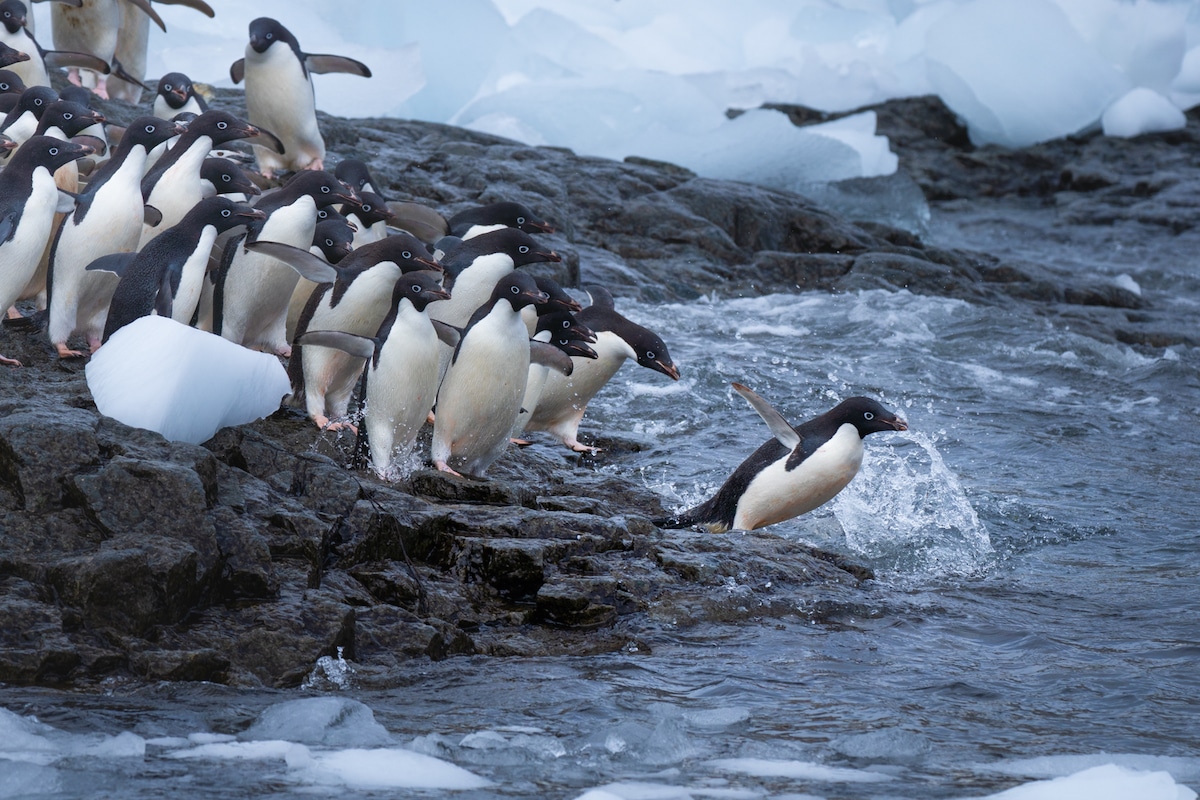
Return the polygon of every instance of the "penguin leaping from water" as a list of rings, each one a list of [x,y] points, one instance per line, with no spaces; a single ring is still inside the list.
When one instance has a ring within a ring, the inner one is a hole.
[[[700,525],[715,533],[722,533],[732,529],[751,530],[784,521],[808,512],[828,502],[850,482],[859,470],[863,456],[862,438],[874,432],[907,430],[907,423],[872,399],[859,396],[844,400],[831,410],[793,428],[766,400],[742,384],[732,383],[733,388],[746,399],[767,425],[775,437],[762,445],[733,472],[714,497],[695,507],[654,523],[660,527],[675,528]]]

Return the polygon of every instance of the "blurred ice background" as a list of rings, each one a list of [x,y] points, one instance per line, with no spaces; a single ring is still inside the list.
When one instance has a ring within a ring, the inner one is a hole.
[[[348,54],[371,65],[373,80],[329,74],[315,77],[318,107],[348,117],[393,116],[459,125],[539,145],[565,146],[581,154],[620,158],[633,155],[681,164],[702,175],[792,188],[813,182],[892,174],[898,165],[885,137],[876,135],[873,112],[799,130],[777,111],[757,110],[730,119],[729,109],[758,109],[764,103],[798,104],[842,113],[896,97],[936,94],[967,123],[974,143],[1019,147],[1091,129],[1123,137],[1184,127],[1183,111],[1200,102],[1200,4],[1193,0],[746,0],[452,0],[437,3],[408,0],[270,0],[210,0],[218,15],[213,20],[180,6],[158,6],[169,32],[153,31],[148,76],[179,70],[199,82],[229,86],[228,65],[242,55],[251,18],[273,16],[293,31],[306,51]],[[46,4],[37,4],[41,31],[49,31]]]

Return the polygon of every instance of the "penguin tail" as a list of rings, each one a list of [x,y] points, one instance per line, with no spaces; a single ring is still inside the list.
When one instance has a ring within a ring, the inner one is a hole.
[[[669,516],[651,520],[653,524],[662,529],[679,529],[693,527],[702,528],[712,533],[725,533],[731,528],[731,523],[724,520],[716,505],[716,497],[692,508],[677,512]]]

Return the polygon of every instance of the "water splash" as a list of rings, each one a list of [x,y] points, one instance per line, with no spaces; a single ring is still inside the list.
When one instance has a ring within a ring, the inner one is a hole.
[[[302,688],[306,689],[327,690],[344,690],[352,688],[354,675],[356,671],[350,663],[345,660],[343,655],[344,647],[337,647],[337,657],[323,656],[318,659],[313,670],[305,679],[302,684]]]
[[[881,573],[897,576],[962,575],[978,573],[995,554],[987,530],[968,500],[957,476],[948,468],[929,433],[909,431],[902,442],[891,445],[868,447],[862,470],[855,480],[833,501],[833,511],[845,533],[846,544],[856,554],[870,559]]]

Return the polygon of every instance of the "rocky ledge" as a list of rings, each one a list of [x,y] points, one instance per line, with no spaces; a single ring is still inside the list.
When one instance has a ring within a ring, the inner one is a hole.
[[[342,652],[364,676],[382,674],[402,660],[467,654],[557,654],[647,648],[655,630],[798,614],[817,620],[872,613],[867,569],[767,533],[715,535],[657,530],[648,520],[664,512],[653,493],[578,456],[542,447],[505,454],[486,483],[460,480],[423,470],[394,485],[346,468],[351,444],[286,410],[251,426],[224,430],[203,446],[177,444],[98,415],[77,362],[58,362],[44,337],[6,329],[2,351],[28,364],[0,377],[0,682],[87,684],[113,675],[150,680],[205,680],[240,685],[295,686],[320,658]],[[332,160],[354,155],[367,161],[393,198],[418,201],[448,214],[468,205],[504,199],[525,202],[560,226],[552,245],[565,256],[556,277],[567,286],[604,281],[616,294],[651,301],[809,289],[901,288],[988,303],[1031,303],[1051,313],[1097,309],[1095,335],[1113,338],[1141,324],[1154,334],[1154,308],[1124,288],[990,255],[930,246],[915,231],[842,217],[800,195],[702,178],[669,164],[584,158],[556,148],[533,148],[447,126],[405,121],[323,119]],[[1178,190],[1165,174],[1137,177],[1140,168],[1109,164],[1096,137],[1044,146],[1047,155],[974,152],[943,107],[918,99],[880,109],[914,182],[934,200],[1029,191],[1055,198],[1069,192],[1076,208],[1151,214],[1129,198],[1167,202]],[[1165,148],[1189,177],[1195,172],[1195,122],[1186,132],[1137,145],[1152,158]],[[609,466],[634,459],[633,444],[601,440]],[[133,110],[110,105],[109,118],[130,118]],[[237,112],[241,95],[218,98]]]

